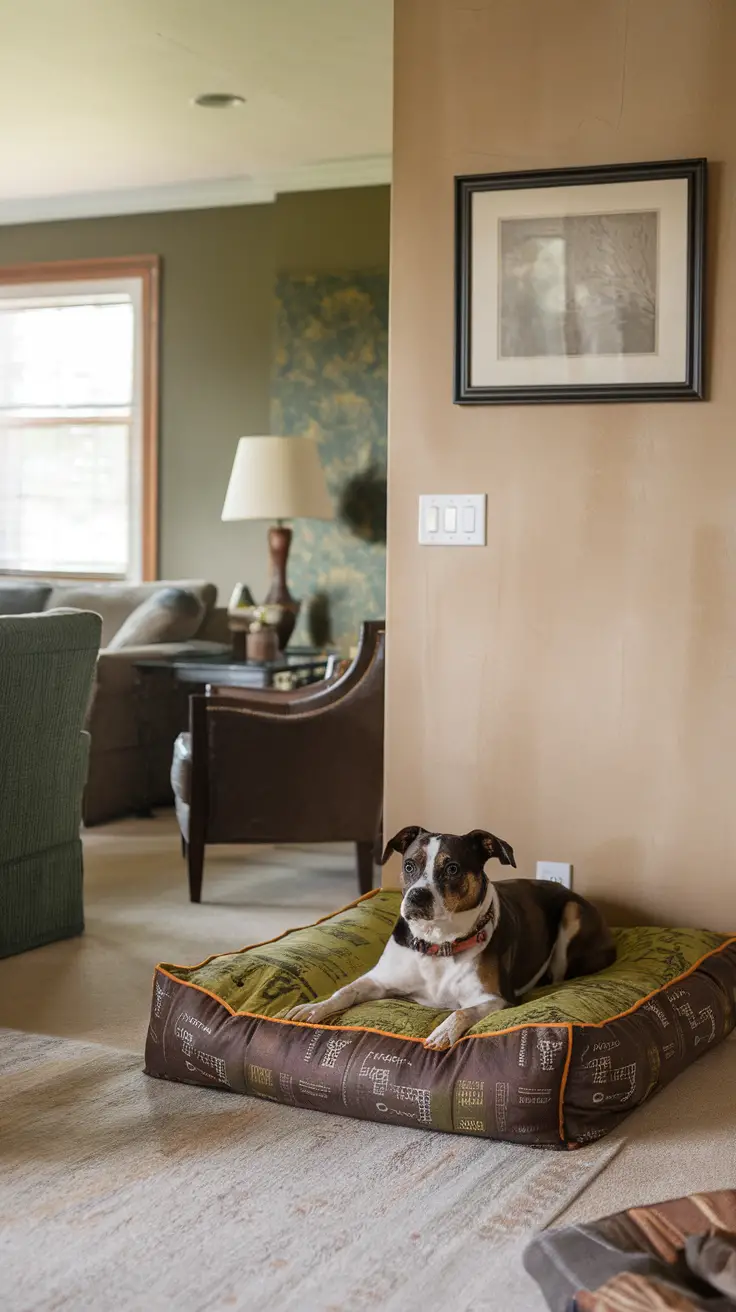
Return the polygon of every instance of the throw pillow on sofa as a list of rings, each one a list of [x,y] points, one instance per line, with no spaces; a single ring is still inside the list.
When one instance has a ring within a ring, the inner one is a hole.
[[[52,590],[51,584],[27,582],[7,582],[0,583],[0,615],[13,615],[39,613],[44,611]]]
[[[113,651],[131,647],[170,642],[185,642],[193,638],[199,630],[205,611],[205,606],[194,594],[183,589],[169,587],[160,590],[149,597],[131,613],[107,645],[107,650]]]

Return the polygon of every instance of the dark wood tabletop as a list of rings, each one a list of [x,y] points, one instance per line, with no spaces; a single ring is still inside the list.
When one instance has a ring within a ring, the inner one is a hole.
[[[259,662],[235,659],[231,651],[215,654],[193,653],[159,660],[146,658],[135,662],[136,667],[143,675],[167,670],[181,684],[201,686],[214,685],[221,687],[265,688],[287,691],[330,677],[337,653],[303,647],[294,647],[279,655],[275,661]]]

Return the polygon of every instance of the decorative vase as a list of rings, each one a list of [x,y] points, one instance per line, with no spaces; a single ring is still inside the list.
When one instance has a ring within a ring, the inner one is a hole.
[[[246,659],[262,663],[276,660],[279,653],[279,638],[276,628],[266,626],[258,629],[250,629],[246,635]]]

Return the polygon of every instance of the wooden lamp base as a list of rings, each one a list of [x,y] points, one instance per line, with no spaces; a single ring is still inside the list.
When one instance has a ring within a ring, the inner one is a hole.
[[[271,566],[271,584],[264,603],[282,607],[281,617],[275,626],[278,637],[280,651],[285,649],[293,633],[299,613],[301,603],[291,596],[286,582],[286,568],[293,534],[291,528],[278,524],[268,530],[268,541]]]

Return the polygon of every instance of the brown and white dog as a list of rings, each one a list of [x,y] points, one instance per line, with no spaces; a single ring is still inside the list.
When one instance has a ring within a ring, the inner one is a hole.
[[[614,962],[616,953],[612,938],[599,912],[580,896],[553,882],[521,879],[492,883],[484,872],[487,861],[495,856],[502,865],[516,866],[512,847],[492,834],[478,829],[464,835],[434,834],[414,825],[401,830],[388,844],[381,860],[384,865],[392,851],[403,854],[401,909],[398,921],[376,967],[324,1000],[298,1006],[287,1012],[287,1019],[319,1023],[357,1004],[390,996],[402,996],[432,1008],[452,1010],[425,1041],[425,1048],[446,1049],[489,1013],[517,1003],[534,987],[602,970]]]

